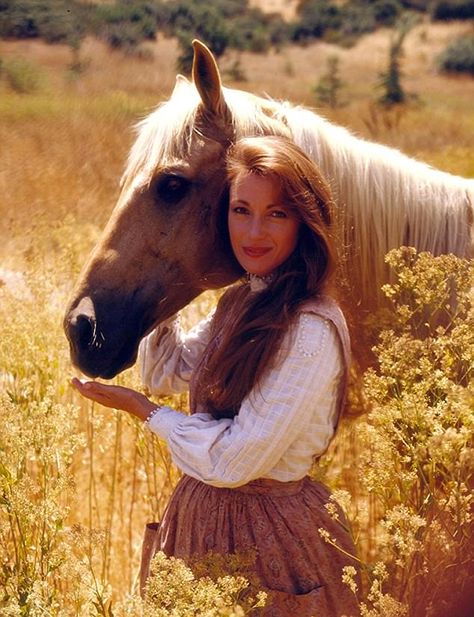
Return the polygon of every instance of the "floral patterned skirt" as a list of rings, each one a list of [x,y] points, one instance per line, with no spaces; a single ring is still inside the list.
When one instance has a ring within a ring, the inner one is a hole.
[[[142,591],[149,573],[151,559],[157,551],[189,561],[213,553],[224,555],[255,553],[253,568],[260,589],[268,593],[266,607],[257,613],[266,617],[357,617],[359,613],[357,600],[352,591],[342,581],[343,566],[356,566],[355,550],[342,513],[337,507],[338,520],[329,514],[325,504],[329,502],[330,492],[325,486],[307,477],[295,482],[282,482],[266,479],[259,479],[237,488],[216,488],[185,475],[178,484],[167,507],[161,522],[147,525],[142,551],[140,578]],[[330,539],[336,541],[338,548],[327,542],[318,531],[323,528]]]

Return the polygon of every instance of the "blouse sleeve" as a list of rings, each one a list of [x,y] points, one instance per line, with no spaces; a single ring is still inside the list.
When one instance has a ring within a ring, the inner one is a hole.
[[[189,417],[165,407],[151,419],[149,428],[167,441],[174,463],[187,474],[211,485],[223,487],[240,486],[269,472],[304,431],[315,430],[315,455],[323,453],[335,431],[337,406],[327,402],[342,371],[342,357],[338,335],[332,323],[314,314],[304,313],[299,315],[295,336],[285,338],[281,353],[284,357],[251,392],[243,401],[238,415],[231,419],[215,420],[209,413],[197,413]]]
[[[209,340],[211,323],[214,310],[185,335],[180,325],[178,315],[163,322],[141,341],[139,349],[139,359],[142,381],[152,394],[171,394],[184,392],[188,390],[191,375],[203,351]]]

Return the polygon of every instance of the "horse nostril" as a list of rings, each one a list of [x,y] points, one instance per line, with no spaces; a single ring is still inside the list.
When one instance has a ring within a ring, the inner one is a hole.
[[[82,298],[78,305],[66,316],[65,325],[66,333],[73,347],[77,353],[86,352],[93,346],[96,345],[97,333],[97,324],[94,305],[92,299],[86,296]]]
[[[93,343],[95,327],[94,319],[89,316],[81,314],[82,315],[77,315],[71,324],[74,334],[74,338],[76,343],[81,350],[84,350],[90,347]]]

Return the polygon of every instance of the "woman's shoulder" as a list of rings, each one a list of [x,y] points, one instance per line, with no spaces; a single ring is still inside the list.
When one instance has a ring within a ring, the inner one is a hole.
[[[305,300],[300,306],[298,311],[299,315],[304,314],[308,314],[317,315],[323,318],[332,320],[337,319],[344,319],[344,316],[340,307],[336,300],[331,295],[319,295],[319,296]]]
[[[307,301],[298,308],[283,339],[281,346],[281,351],[283,355],[294,357],[312,357],[321,353],[328,345],[332,346],[335,342],[337,338],[336,328],[333,325],[333,321],[330,317],[332,314],[332,303],[326,302],[318,298],[313,300]]]
[[[332,297],[328,295],[322,295],[315,298],[308,299],[300,306],[296,321],[297,337],[305,341],[316,340],[324,338],[324,333],[329,333],[333,335],[329,337],[338,340],[341,344],[346,361],[350,362],[350,339],[348,326],[344,314],[336,300]],[[305,342],[306,347],[311,343]]]
[[[323,351],[327,345],[334,337],[334,329],[330,320],[317,312],[310,308],[298,311],[285,339],[284,347],[294,355],[310,357],[315,356]]]

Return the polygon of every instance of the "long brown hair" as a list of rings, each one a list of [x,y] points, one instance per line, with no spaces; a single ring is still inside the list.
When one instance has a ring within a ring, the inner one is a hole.
[[[206,359],[206,365],[200,373],[198,398],[216,418],[232,417],[238,412],[242,400],[258,382],[274,360],[282,339],[299,307],[305,300],[317,297],[329,288],[335,268],[335,251],[331,228],[332,216],[332,197],[329,187],[316,166],[299,147],[286,138],[274,136],[242,138],[230,149],[227,158],[228,179],[231,184],[241,175],[250,173],[277,179],[281,188],[281,201],[300,221],[298,244],[292,254],[278,269],[267,288],[257,293],[249,293],[248,286],[233,287],[221,299],[218,310],[220,315],[232,315],[225,320],[227,327],[221,332],[218,346]]]

